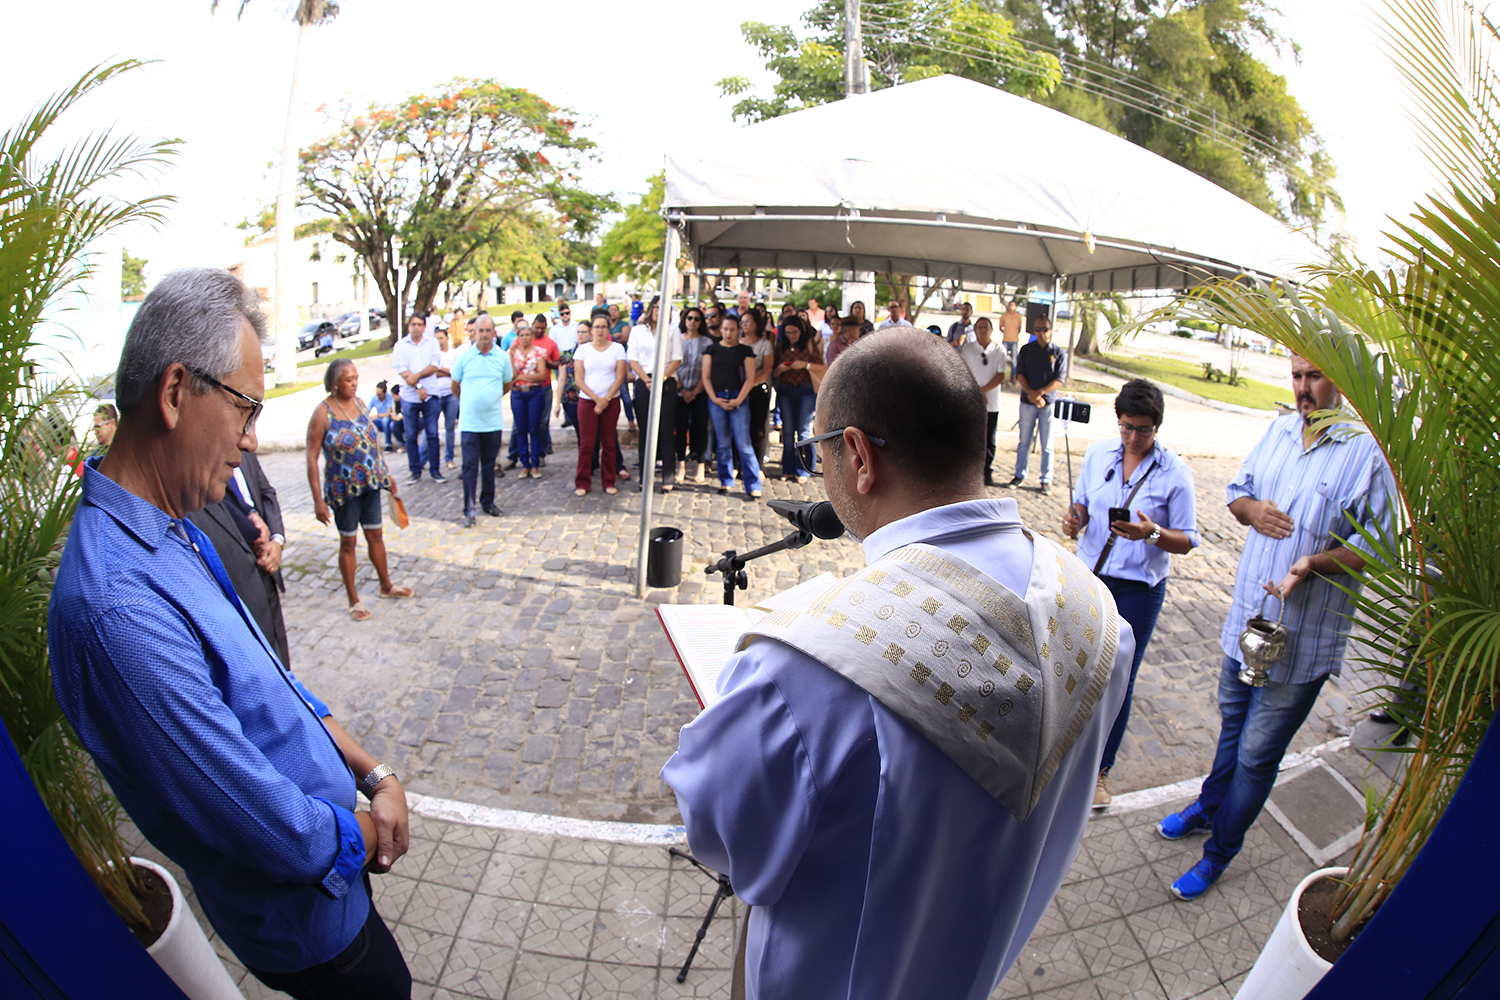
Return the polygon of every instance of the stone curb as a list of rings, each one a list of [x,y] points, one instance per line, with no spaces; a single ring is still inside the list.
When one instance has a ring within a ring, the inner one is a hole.
[[[1166,395],[1225,412],[1251,416],[1280,415],[1275,411],[1258,409],[1207,398],[1153,379],[1148,379]],[[1089,359],[1075,361],[1075,365],[1129,380],[1146,377],[1140,374]]]

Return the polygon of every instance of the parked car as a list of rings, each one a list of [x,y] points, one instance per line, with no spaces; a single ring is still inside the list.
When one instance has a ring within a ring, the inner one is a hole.
[[[336,336],[338,335],[338,327],[332,320],[313,320],[304,325],[298,333],[298,350],[305,350],[313,348],[326,330]]]
[[[358,333],[360,326],[360,312],[354,311],[343,315],[336,320],[338,330],[340,334],[346,336]]]

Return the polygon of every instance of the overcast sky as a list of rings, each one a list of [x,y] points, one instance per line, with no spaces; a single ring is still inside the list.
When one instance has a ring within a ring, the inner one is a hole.
[[[732,102],[718,97],[715,80],[739,73],[766,84],[767,75],[737,32],[741,20],[792,23],[809,0],[769,0],[725,5],[672,0],[640,4],[583,0],[557,4],[454,0],[420,7],[391,0],[345,0],[336,22],[315,31],[304,64],[301,138],[311,139],[331,129],[314,109],[325,103],[391,101],[458,76],[495,77],[578,111],[602,156],[585,181],[629,199],[657,169],[669,138],[726,129]],[[9,127],[32,106],[97,63],[129,56],[160,61],[104,89],[57,127],[60,138],[107,125],[142,135],[181,137],[185,149],[149,186],[178,195],[166,229],[128,233],[127,247],[150,260],[149,276],[188,264],[230,265],[239,259],[243,235],[232,226],[274,197],[274,162],[282,136],[297,29],[285,18],[289,0],[255,0],[237,21],[238,0],[226,0],[211,17],[208,0],[73,0],[65,5],[13,4],[4,17],[9,37],[19,41],[0,65],[0,128]],[[1401,112],[1405,99],[1375,41],[1365,0],[1319,0],[1288,4],[1287,30],[1303,47],[1302,65],[1279,67],[1329,143],[1348,208],[1348,224],[1366,258],[1374,258],[1387,215],[1403,215],[1432,182]],[[912,140],[920,150],[939,156],[961,155],[946,126],[978,124],[936,118]]]

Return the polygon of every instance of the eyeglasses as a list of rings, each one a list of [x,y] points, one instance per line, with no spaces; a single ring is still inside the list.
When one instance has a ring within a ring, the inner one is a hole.
[[[1128,436],[1135,435],[1144,438],[1152,436],[1157,428],[1153,425],[1143,426],[1138,426],[1120,422],[1117,426],[1122,436]]]
[[[263,401],[258,401],[224,384],[201,370],[194,368],[187,368],[192,374],[210,384],[249,404],[251,408],[250,413],[241,432],[242,436],[250,433],[260,414],[264,405]]]
[[[849,427],[848,426],[796,441],[794,446],[798,449],[841,436]],[[885,439],[866,434],[867,440],[879,447],[884,447],[887,443]]]

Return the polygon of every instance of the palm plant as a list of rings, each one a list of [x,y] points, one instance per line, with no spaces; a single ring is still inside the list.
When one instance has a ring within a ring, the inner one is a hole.
[[[1423,143],[1446,182],[1388,234],[1398,251],[1395,265],[1377,270],[1346,262],[1308,270],[1304,284],[1219,281],[1202,286],[1166,313],[1233,324],[1267,335],[1311,361],[1333,380],[1383,450],[1394,474],[1403,521],[1381,537],[1366,536],[1375,553],[1364,571],[1351,625],[1370,636],[1362,662],[1381,671],[1386,707],[1413,735],[1403,775],[1366,828],[1334,913],[1333,938],[1347,941],[1387,898],[1439,821],[1493,717],[1500,660],[1500,384],[1500,78],[1491,59],[1500,36],[1491,22],[1460,0],[1394,0],[1384,20],[1384,37],[1419,106]]]
[[[119,805],[102,785],[81,743],[64,719],[54,698],[47,656],[47,614],[52,577],[80,490],[65,457],[80,394],[68,380],[39,376],[37,329],[56,299],[90,274],[89,245],[106,233],[132,221],[157,221],[166,195],[131,203],[111,196],[103,190],[123,174],[140,172],[174,152],[175,140],[150,142],[102,133],[85,138],[48,162],[37,162],[34,151],[50,126],[79,99],[141,63],[132,60],[91,69],[71,88],[50,98],[17,126],[0,136],[0,717],[41,796],[66,839],[113,906],[133,927],[146,924],[132,890],[134,876],[115,828]]]

